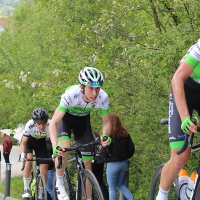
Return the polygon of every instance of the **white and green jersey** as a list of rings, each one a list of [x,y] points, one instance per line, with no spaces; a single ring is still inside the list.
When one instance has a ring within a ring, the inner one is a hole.
[[[103,90],[101,88],[98,96],[94,102],[86,102],[82,99],[82,95],[80,85],[72,85],[74,86],[70,86],[66,89],[64,94],[62,95],[60,103],[58,107],[58,111],[59,110],[62,112],[67,112],[75,116],[85,116],[89,114],[92,110],[96,109],[100,109],[102,117],[103,115],[107,115],[110,111],[109,110],[109,99],[107,93]]]
[[[48,119],[45,131],[42,134],[39,130],[35,125],[33,120],[32,119],[28,121],[25,126],[25,130],[23,136],[29,137],[30,135],[35,138],[37,139],[46,138],[44,137],[49,137],[49,126],[50,120]]]
[[[190,48],[187,53],[182,59],[181,61],[183,61],[183,60],[190,66],[195,70],[191,73],[190,77],[197,83],[200,84],[200,39],[191,47]]]

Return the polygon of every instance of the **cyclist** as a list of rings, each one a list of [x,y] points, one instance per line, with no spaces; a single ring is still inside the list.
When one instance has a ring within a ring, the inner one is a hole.
[[[168,194],[173,182],[177,176],[181,168],[187,163],[190,158],[190,152],[191,150],[190,145],[181,155],[177,155],[177,150],[183,146],[185,133],[189,134],[192,132],[197,133],[197,126],[192,123],[191,119],[193,110],[195,110],[200,114],[200,57],[200,40],[198,40],[188,51],[185,56],[181,60],[180,65],[174,74],[171,83],[172,84],[170,93],[169,108],[169,123],[168,125],[169,139],[171,150],[171,157],[170,159],[163,168],[161,175],[160,186],[158,194],[156,200],[168,200]]]
[[[64,148],[70,147],[70,143],[71,131],[73,131],[75,142],[78,144],[82,143],[82,144],[91,142],[94,140],[91,127],[90,120],[90,112],[96,109],[100,109],[102,117],[103,123],[103,133],[109,136],[110,128],[110,123],[109,98],[107,94],[101,87],[104,81],[102,73],[98,69],[91,67],[86,67],[80,71],[78,78],[81,85],[74,85],[67,88],[61,98],[60,104],[55,111],[50,124],[49,128],[50,132],[50,136],[53,147],[53,152],[54,156],[58,156],[58,151],[57,149],[58,145]],[[68,200],[69,198],[64,188],[63,176],[66,165],[66,160],[69,154],[68,152],[63,153],[59,150],[59,155],[63,155],[64,159],[62,169],[56,169],[56,177],[57,179],[56,184],[58,196],[58,200]],[[85,165],[85,168],[91,170],[91,162],[94,156],[94,148],[91,146],[82,151],[83,160]],[[89,185],[87,188],[87,196],[88,200],[91,199],[91,188]],[[58,164],[56,158],[55,164]]]
[[[47,113],[44,109],[38,108],[33,111],[32,115],[32,119],[27,122],[25,128],[25,129],[20,146],[21,160],[21,161],[25,161],[27,156],[27,158],[32,158],[33,156],[33,149],[36,157],[42,158],[47,158],[48,156],[46,144],[46,136],[50,134],[48,129],[50,121]],[[30,198],[31,196],[29,186],[31,179],[31,162],[25,162],[25,167],[23,171],[24,191],[22,195],[22,198]],[[46,181],[47,179],[48,161],[41,161],[39,162],[40,166],[40,173],[44,175]],[[42,200],[42,187],[41,190],[41,196],[40,194]]]

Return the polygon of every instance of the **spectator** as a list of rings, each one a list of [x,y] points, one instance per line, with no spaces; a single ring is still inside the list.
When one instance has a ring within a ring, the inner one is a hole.
[[[128,166],[128,162],[127,160],[133,156],[134,152],[134,145],[130,136],[126,129],[123,127],[120,119],[118,115],[114,114],[110,114],[111,120],[111,131],[109,136],[111,137],[110,141],[106,140],[104,143],[103,138],[104,136],[101,130],[101,138],[102,146],[105,148],[102,148],[100,154],[105,158],[105,162],[107,162],[107,167],[106,172],[107,180],[109,188],[109,199],[112,200],[116,200],[116,188],[125,196],[127,200],[134,200],[133,196],[129,190],[123,183],[123,182],[126,172]]]
[[[104,163],[103,158],[102,160],[99,154],[100,150],[100,148],[102,147],[100,144],[99,146],[95,146],[95,150],[94,153],[95,151],[94,159],[92,163],[92,171],[96,178],[100,186],[105,200],[109,200],[108,188],[107,187],[105,183],[104,182],[104,177],[103,179],[104,171]],[[100,140],[100,138],[99,134],[93,131],[93,133],[92,131],[95,140]]]
[[[9,158],[12,147],[12,144],[10,140],[6,134],[4,133],[1,134],[3,141],[2,140],[3,150],[3,154],[5,162],[6,163],[10,163],[10,162]]]

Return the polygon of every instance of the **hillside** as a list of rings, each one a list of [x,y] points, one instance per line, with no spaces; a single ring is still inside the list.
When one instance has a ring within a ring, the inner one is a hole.
[[[21,122],[25,124],[31,117],[32,110],[38,107],[45,108],[51,117],[60,101],[60,97],[69,85],[78,84],[78,73],[85,66],[93,66],[102,71],[105,79],[103,88],[109,95],[111,112],[117,113],[121,117],[123,124],[129,132],[135,144],[136,150],[135,155],[131,158],[129,186],[136,199],[141,200],[147,200],[152,176],[156,167],[169,159],[170,155],[167,127],[159,125],[160,119],[168,116],[169,95],[172,75],[179,65],[180,59],[184,56],[188,49],[199,37],[200,27],[199,12],[200,2],[195,0],[185,1],[175,1],[167,0],[161,1],[117,0],[113,1],[103,0],[80,0],[76,1],[66,0],[55,1],[41,0],[33,1],[26,1],[15,8],[12,15],[8,16],[8,26],[0,35],[0,94],[1,98],[0,105],[0,129],[14,128]],[[102,124],[100,111],[96,111],[91,114],[92,129],[100,131]],[[192,161],[196,162],[198,154],[193,154]]]

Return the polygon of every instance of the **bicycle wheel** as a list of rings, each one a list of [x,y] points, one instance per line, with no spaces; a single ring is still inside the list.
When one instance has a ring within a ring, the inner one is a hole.
[[[200,200],[200,182],[199,182],[195,193],[194,194],[193,199],[198,200]],[[194,196],[195,196],[195,197],[194,198]]]
[[[35,195],[35,200],[39,200],[42,199],[47,200],[47,195],[46,182],[43,175],[41,174],[39,174],[36,180]]]
[[[162,169],[165,164],[166,163],[159,165],[154,174],[151,185],[150,190],[150,200],[155,200],[158,192],[159,190],[160,178]],[[179,187],[178,180],[177,177],[173,184],[172,189],[171,187],[170,191],[168,195],[168,200],[178,200],[179,198]]]
[[[85,169],[82,173],[82,181],[79,177],[78,186],[78,195],[77,200],[82,200],[87,199],[86,190],[86,181],[89,181],[89,184],[91,184],[92,190],[92,200],[104,200],[104,199],[101,189],[97,180],[96,179],[96,178],[93,173],[89,170]],[[81,188],[80,186],[81,183]]]
[[[68,181],[69,176],[68,179],[66,173],[64,173],[64,179],[63,177],[64,181],[65,189],[67,193],[70,197],[70,200],[75,200],[75,194],[73,195],[70,193],[69,188],[70,188],[67,179]],[[56,174],[55,172],[53,179],[53,190],[54,200],[58,200],[57,196],[56,181]],[[75,191],[70,191],[73,192]]]

